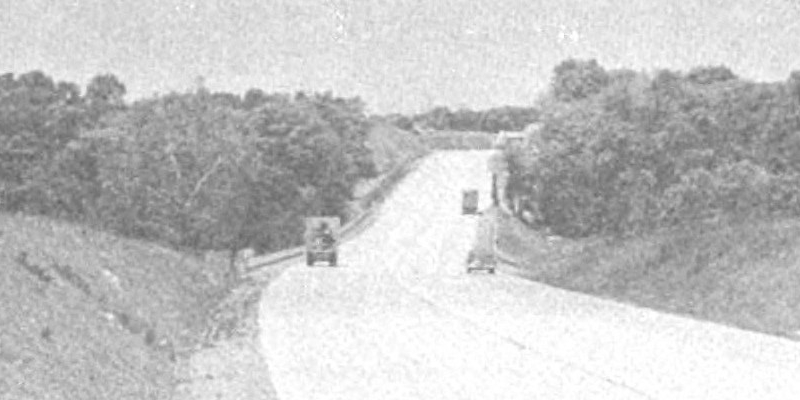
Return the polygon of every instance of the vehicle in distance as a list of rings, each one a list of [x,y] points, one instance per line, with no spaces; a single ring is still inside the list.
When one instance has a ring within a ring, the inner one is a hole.
[[[468,253],[466,265],[467,264],[466,272],[469,273],[479,270],[484,270],[491,274],[495,273],[497,262],[495,255],[491,253],[485,253],[472,250]]]
[[[478,191],[473,189],[462,191],[462,214],[467,215],[474,214],[478,214],[478,202],[479,198]]]

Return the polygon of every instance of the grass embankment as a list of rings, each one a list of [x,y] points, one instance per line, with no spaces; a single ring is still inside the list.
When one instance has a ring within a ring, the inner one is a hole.
[[[413,134],[390,125],[376,122],[368,134],[367,146],[373,153],[373,157],[379,177],[361,182],[355,190],[355,198],[362,198],[379,186],[386,175],[394,169],[424,154],[428,151],[419,138]]]
[[[494,211],[486,216],[499,219],[500,250],[520,262],[520,273],[528,278],[555,286],[660,310],[770,334],[800,338],[800,220],[733,222],[666,230],[635,238],[615,240],[592,239],[572,240],[545,236],[529,229],[512,217]]]
[[[153,244],[125,239],[79,226],[43,218],[0,214],[0,319],[2,326],[0,337],[0,398],[96,399],[168,399],[175,383],[174,366],[184,351],[190,351],[202,342],[210,311],[223,295],[221,280],[224,269]]]

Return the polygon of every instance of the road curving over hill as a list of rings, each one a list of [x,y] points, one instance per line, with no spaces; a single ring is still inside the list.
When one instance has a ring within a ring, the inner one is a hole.
[[[436,399],[797,399],[800,387],[800,345],[790,341],[673,316],[569,292],[502,274],[465,274],[463,262],[475,232],[476,217],[460,215],[461,189],[478,187],[483,208],[487,204],[491,179],[486,166],[490,153],[483,151],[433,153],[397,187],[371,228],[341,247],[339,268],[292,266],[265,291],[260,308],[261,343],[280,400],[335,399]]]

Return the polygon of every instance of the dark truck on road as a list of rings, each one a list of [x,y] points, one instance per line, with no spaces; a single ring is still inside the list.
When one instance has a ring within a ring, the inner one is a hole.
[[[306,251],[306,263],[309,267],[313,265],[318,261],[325,261],[331,266],[336,266],[338,261],[338,249],[340,222],[339,217],[310,217],[306,219],[306,231],[305,235]]]

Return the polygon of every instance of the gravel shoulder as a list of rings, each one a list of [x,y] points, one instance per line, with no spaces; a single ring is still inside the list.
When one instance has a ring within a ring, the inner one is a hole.
[[[234,291],[220,309],[217,317],[217,326],[230,328],[214,332],[215,337],[212,345],[198,350],[182,362],[178,369],[178,383],[174,398],[178,400],[194,400],[213,399],[217,400],[236,399],[267,400],[278,399],[269,376],[269,368],[260,351],[258,316],[257,304],[263,290],[276,280],[287,267],[288,263],[280,263],[257,270],[248,277],[247,281]]]

